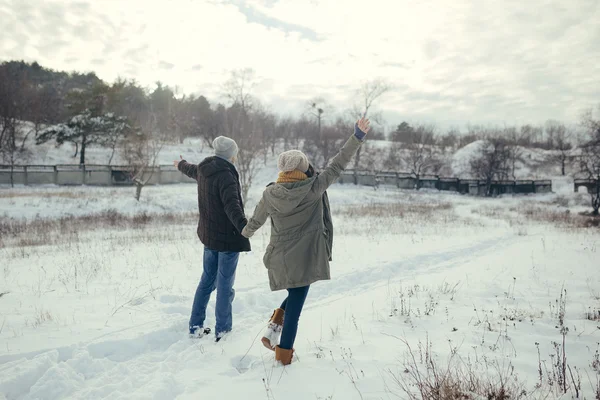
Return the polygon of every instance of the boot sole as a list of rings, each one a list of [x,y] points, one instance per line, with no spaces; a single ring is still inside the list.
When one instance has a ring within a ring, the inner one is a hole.
[[[265,348],[266,348],[274,352],[276,350],[274,349],[276,348],[272,347],[271,342],[268,338],[264,337],[261,340],[261,341]]]

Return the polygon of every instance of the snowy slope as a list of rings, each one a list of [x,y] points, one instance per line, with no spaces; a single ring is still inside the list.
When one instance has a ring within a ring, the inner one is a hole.
[[[554,152],[537,149],[520,148],[521,159],[517,164],[517,179],[550,179],[561,174],[560,165],[547,161]],[[26,143],[26,148],[30,150],[30,154],[18,163],[53,165],[58,164],[79,164],[79,156],[75,157],[75,145],[68,143],[58,147],[51,142],[36,146],[32,135]],[[443,167],[440,175],[467,178],[471,177],[470,161],[476,154],[483,141],[476,141],[452,153],[448,152],[439,152]],[[200,161],[205,157],[212,154],[212,150],[203,140],[196,138],[187,138],[180,144],[166,144],[159,155],[157,163],[163,165],[169,165],[182,154],[185,159]],[[386,163],[390,149],[395,145],[391,141],[367,141],[361,160],[361,168],[371,170],[386,170],[390,167]],[[92,146],[86,149],[86,163],[91,164],[108,164],[113,152],[108,149]],[[119,151],[115,151],[111,165],[122,165],[125,163]],[[570,164],[566,172],[571,175],[576,173],[576,166]],[[266,158],[271,161],[277,156],[269,154]],[[276,151],[284,150],[282,144]]]
[[[555,151],[549,151],[531,148],[519,147],[518,152],[520,156],[516,164],[516,169],[515,174],[517,179],[553,179],[560,176],[561,172],[559,163],[550,161],[551,157],[557,154]],[[454,176],[466,178],[472,177],[470,165],[471,161],[475,159],[485,142],[481,140],[469,144],[453,153],[450,163],[452,172]],[[572,163],[567,163],[566,173],[570,175],[577,175],[577,166]]]

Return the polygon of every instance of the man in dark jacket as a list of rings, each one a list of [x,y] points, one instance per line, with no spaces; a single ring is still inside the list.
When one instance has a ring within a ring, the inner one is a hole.
[[[199,217],[197,232],[200,241],[204,244],[203,273],[195,295],[189,326],[191,337],[201,337],[210,332],[209,328],[203,328],[207,307],[212,291],[217,290],[217,297],[215,310],[216,318],[215,332],[217,342],[226,333],[232,330],[232,304],[235,294],[233,287],[240,252],[251,251],[249,240],[242,236],[241,232],[247,223],[242,200],[238,173],[234,165],[239,148],[233,139],[221,136],[212,141],[216,156],[207,158],[198,165],[188,163],[183,158],[173,163],[180,171],[197,181]]]

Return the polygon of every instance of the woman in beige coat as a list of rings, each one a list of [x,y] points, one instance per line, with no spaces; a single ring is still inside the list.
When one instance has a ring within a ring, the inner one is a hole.
[[[329,262],[331,255],[330,241],[324,225],[322,196],[329,186],[337,180],[363,142],[369,130],[369,119],[362,118],[355,124],[354,133],[321,174],[313,176],[307,157],[301,151],[295,150],[282,153],[279,157],[278,166],[280,172],[276,183],[268,186],[248,223],[241,234],[249,239],[271,216],[271,237],[263,261],[268,271],[271,290],[275,291],[287,288],[288,296],[279,308],[275,310],[271,318],[267,332],[262,339],[263,344],[268,348],[275,351],[276,359],[286,365],[291,363],[293,355],[293,345],[297,332],[298,322],[310,285],[318,280],[330,280],[330,271]],[[280,342],[277,346],[278,333],[282,333]]]

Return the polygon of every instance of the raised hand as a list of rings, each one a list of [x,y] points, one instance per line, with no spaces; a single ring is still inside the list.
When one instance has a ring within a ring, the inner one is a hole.
[[[179,164],[183,159],[181,155],[180,154],[180,160],[177,160],[173,161],[173,164],[177,169]]]
[[[363,117],[357,121],[357,125],[360,130],[366,134],[369,132],[370,128],[370,123],[369,119]]]

